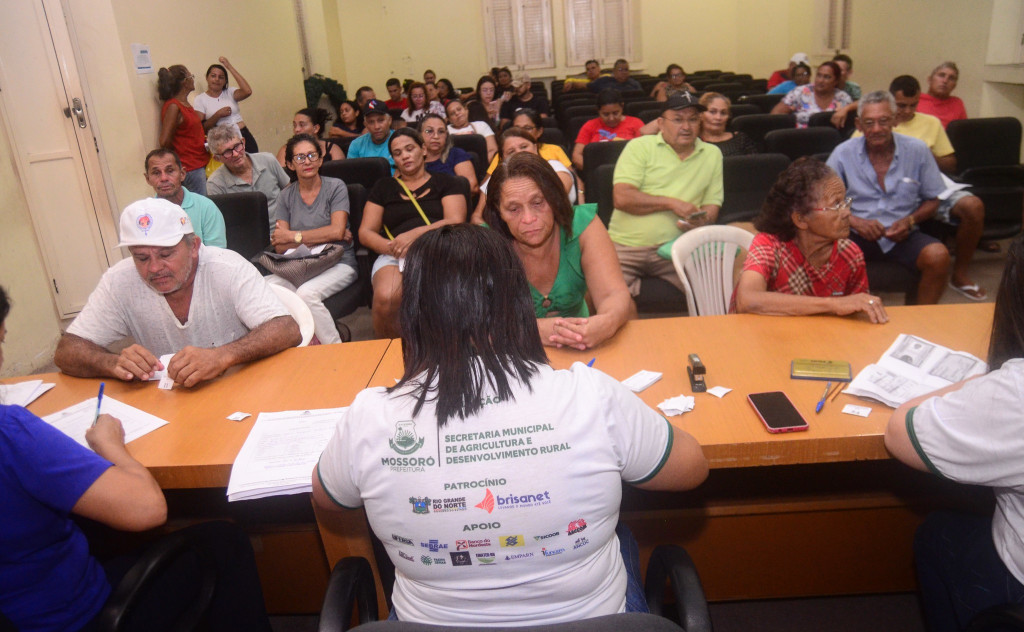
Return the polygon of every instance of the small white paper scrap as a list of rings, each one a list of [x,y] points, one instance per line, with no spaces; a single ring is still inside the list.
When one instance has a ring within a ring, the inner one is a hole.
[[[160,380],[158,386],[159,389],[168,390],[173,390],[174,381],[168,376],[164,375]]]
[[[694,408],[695,402],[694,397],[683,395],[670,398],[658,404],[658,406],[666,416],[675,416],[688,412]]]
[[[716,397],[721,398],[733,389],[720,386],[716,386],[707,390],[708,393]]]
[[[872,410],[870,407],[861,406],[850,404],[846,404],[842,410],[842,413],[863,417],[868,417]]]
[[[167,378],[167,368],[174,355],[173,353],[160,356],[159,361],[164,366],[164,370],[159,370],[154,372],[149,381],[160,381],[161,383],[158,387],[165,388],[162,384],[164,379]]]
[[[642,370],[624,380],[621,383],[634,392],[641,392],[662,378],[663,373],[644,370]]]
[[[226,418],[233,421],[241,421],[250,416],[251,414],[239,411],[232,414]]]

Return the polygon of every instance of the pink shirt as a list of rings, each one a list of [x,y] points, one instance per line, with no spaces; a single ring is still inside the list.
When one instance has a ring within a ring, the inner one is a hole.
[[[920,100],[917,111],[935,116],[940,119],[943,127],[945,129],[952,120],[960,120],[968,118],[963,102],[959,97],[952,96],[944,99],[940,99],[927,93],[920,94]]]

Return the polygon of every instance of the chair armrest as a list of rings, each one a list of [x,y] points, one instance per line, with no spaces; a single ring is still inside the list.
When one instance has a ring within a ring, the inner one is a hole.
[[[1024,165],[1010,165],[1008,166],[998,166],[976,167],[970,168],[959,174],[958,180],[965,183],[969,183],[976,186],[999,187],[1019,187],[1024,186]]]
[[[675,545],[660,545],[654,549],[648,564],[645,586],[645,591],[650,611],[654,615],[664,616],[663,600],[666,580],[670,582],[675,598],[680,624],[687,632],[711,632],[712,628],[706,598],[696,569],[692,559],[683,548]]]
[[[338,561],[330,577],[319,619],[318,632],[331,632],[348,630],[352,619],[353,608],[357,608],[360,624],[378,620],[377,599],[373,575],[368,561],[361,557],[346,557]]]

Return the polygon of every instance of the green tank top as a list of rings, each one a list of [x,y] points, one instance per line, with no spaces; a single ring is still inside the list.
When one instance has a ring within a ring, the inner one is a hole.
[[[539,293],[531,284],[530,288],[535,308],[535,314],[539,319],[551,316],[572,317],[588,317],[589,312],[585,298],[587,291],[586,281],[583,273],[579,237],[597,214],[597,203],[575,206],[572,227],[572,235],[567,235],[561,230],[560,257],[558,271],[552,289],[546,297]]]

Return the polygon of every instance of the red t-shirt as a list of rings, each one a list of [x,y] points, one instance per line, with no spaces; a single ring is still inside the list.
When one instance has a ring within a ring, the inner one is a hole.
[[[868,292],[868,283],[864,256],[859,247],[849,239],[840,239],[835,242],[828,262],[822,268],[815,268],[806,260],[794,241],[782,241],[774,235],[767,233],[759,233],[753,239],[742,271],[753,270],[766,279],[768,291],[790,294],[822,297],[843,296]],[[736,294],[734,289],[729,312],[736,313]]]
[[[935,116],[940,119],[943,127],[945,129],[952,120],[960,120],[968,118],[964,104],[960,98],[953,96],[943,99],[937,98],[927,93],[921,93],[917,111]]]
[[[192,171],[206,166],[210,158],[205,147],[206,138],[200,117],[191,106],[176,99],[172,98],[164,102],[161,111],[161,118],[165,114],[168,107],[173,103],[177,106],[182,117],[182,121],[177,127],[171,141],[173,149],[177,153],[185,171]]]
[[[404,98],[399,101],[389,100],[385,101],[385,105],[390,109],[407,109],[408,105],[408,102],[406,98]]]
[[[774,71],[768,80],[767,87],[769,90],[774,87],[790,79],[788,69],[783,69]]]
[[[606,127],[600,117],[591,120],[585,123],[580,130],[575,142],[585,145],[590,143],[614,140],[629,140],[640,136],[640,130],[644,124],[639,118],[625,115],[619,125],[613,128]]]

